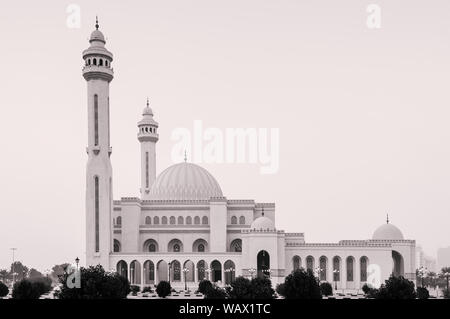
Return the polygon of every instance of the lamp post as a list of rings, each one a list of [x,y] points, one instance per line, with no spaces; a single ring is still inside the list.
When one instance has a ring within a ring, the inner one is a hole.
[[[227,275],[230,274],[230,278],[229,282],[230,284],[233,280],[231,279],[233,279],[233,275],[232,274],[235,270],[235,269],[231,267],[227,269],[225,269],[225,273],[227,273]]]
[[[424,278],[427,276],[428,272],[427,268],[422,266],[418,270],[418,274],[421,279],[421,287],[424,287]]]
[[[248,270],[250,274],[252,279],[254,278],[253,275],[256,271],[256,269],[252,268],[251,268]]]
[[[204,270],[207,275],[207,280],[210,281],[211,281],[210,278],[211,269],[209,268],[207,268]]]
[[[189,269],[187,268],[183,268],[182,273],[183,271],[184,277],[185,287],[185,291],[187,291],[187,284],[186,277],[187,279],[187,274],[189,271]]]
[[[447,294],[449,291],[449,282],[450,272],[446,271],[444,273],[444,271],[440,274],[445,278],[446,278]]]
[[[168,281],[170,285],[171,275],[170,277],[171,263],[173,262],[168,262]]]
[[[339,269],[335,269],[333,270],[334,278],[333,277],[335,284],[335,291],[337,291],[337,278],[339,274],[340,270],[339,272]]]
[[[13,286],[15,282],[15,259],[14,261],[15,251],[18,249],[16,248],[10,248],[12,252],[12,274],[13,276],[12,281]]]
[[[75,259],[77,271],[78,271],[79,267],[79,262],[80,260],[77,256],[76,259]]]
[[[320,275],[323,270],[324,269],[319,268],[321,267],[316,267],[314,271],[315,275],[316,273],[318,285],[320,286]]]
[[[262,270],[263,275],[264,274],[269,278],[271,277],[271,273],[272,271],[269,267],[269,269]]]

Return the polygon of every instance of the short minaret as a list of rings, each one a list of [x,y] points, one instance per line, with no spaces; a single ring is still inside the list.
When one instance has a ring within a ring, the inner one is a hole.
[[[111,235],[112,227],[112,209],[113,205],[112,186],[112,168],[110,160],[111,150],[110,144],[109,93],[109,84],[113,78],[113,71],[111,67],[113,56],[105,47],[106,42],[103,34],[99,30],[98,20],[96,20],[96,29],[92,33],[89,41],[91,46],[82,53],[85,64],[83,71],[83,76],[87,83],[88,119],[88,145],[87,149],[88,157],[86,176],[86,262],[87,266],[100,264],[109,271],[109,255],[112,249],[112,239]]]
[[[139,131],[138,132],[138,139],[141,144],[141,199],[145,200],[149,199],[150,188],[155,180],[156,178],[156,152],[155,148],[159,138],[157,130],[158,128],[158,123],[153,118],[153,112],[149,105],[149,101],[147,98],[147,105],[143,112],[143,118],[138,124]]]

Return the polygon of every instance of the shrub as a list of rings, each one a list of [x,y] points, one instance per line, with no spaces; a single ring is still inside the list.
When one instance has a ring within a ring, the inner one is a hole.
[[[225,290],[217,286],[213,286],[212,288],[207,290],[205,295],[205,299],[225,299],[227,296],[227,294]]]
[[[287,299],[321,299],[322,297],[317,281],[312,271],[309,269],[306,271],[302,268],[296,270],[289,275],[285,278],[283,296]]]
[[[274,297],[275,292],[272,286],[271,280],[267,278],[259,278],[259,277],[251,280],[251,286],[250,290],[252,299],[273,299]]]
[[[153,293],[153,291],[151,287],[149,286],[147,286],[142,289],[142,293]]]
[[[364,293],[365,294],[367,295],[372,288],[367,283],[363,285],[362,290]]]
[[[88,268],[81,268],[79,271],[81,288],[70,288],[66,285],[70,279],[70,274],[66,272],[60,277],[61,286],[61,290],[59,294],[59,299],[125,299],[130,292],[130,285],[127,279],[116,273],[106,272],[101,265],[91,266]]]
[[[324,282],[320,284],[320,291],[323,297],[324,296],[329,296],[333,294],[333,290],[331,284],[327,282]]]
[[[227,292],[229,296],[229,298],[234,299],[251,299],[251,281],[244,277],[240,276],[235,279],[235,281],[231,283],[230,287],[227,288]]]
[[[213,287],[212,283],[208,280],[203,280],[199,282],[198,290],[199,292],[205,295],[208,290],[213,288]]]
[[[450,299],[450,291],[446,289],[444,289],[443,292],[443,297],[446,299]]]
[[[362,288],[363,291],[367,298],[376,298],[378,293],[379,293],[378,289],[376,289],[371,286],[367,284],[364,284]]]
[[[401,276],[400,277],[392,276],[380,287],[374,298],[381,299],[416,299],[416,293],[414,287],[414,283],[408,280]]]
[[[417,290],[417,295],[418,299],[428,299],[430,296],[429,292],[426,288],[422,287],[418,287]]]
[[[285,294],[285,284],[283,283],[279,284],[276,287],[276,291],[280,296],[284,296]]]
[[[8,295],[9,291],[8,287],[2,282],[0,282],[0,298],[4,297]]]
[[[12,298],[15,299],[38,299],[41,295],[38,290],[36,286],[33,287],[33,283],[27,279],[23,279],[23,280],[16,282],[13,287]]]
[[[130,288],[131,292],[135,297],[140,290],[140,287],[136,285],[131,285]]]
[[[164,298],[166,298],[171,293],[172,289],[170,283],[166,281],[160,281],[156,288],[156,291],[159,297]]]
[[[41,278],[30,279],[30,281],[32,284],[33,289],[35,289],[37,295],[38,293],[40,297],[43,294],[48,293],[51,289],[51,284],[52,282],[50,278],[44,277],[39,277]]]

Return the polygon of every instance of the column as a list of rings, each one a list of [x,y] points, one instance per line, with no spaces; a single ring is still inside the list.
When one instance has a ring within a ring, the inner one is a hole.
[[[141,278],[140,276],[141,281],[140,283],[141,289],[142,291],[142,287],[143,287],[145,283],[144,272],[144,263],[142,263],[141,266]]]
[[[194,278],[193,276],[194,280],[194,283],[197,284],[198,282],[198,272],[196,264],[194,262],[193,272],[194,270]]]

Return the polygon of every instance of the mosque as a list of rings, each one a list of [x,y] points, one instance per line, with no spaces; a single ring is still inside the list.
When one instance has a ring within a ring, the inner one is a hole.
[[[220,285],[228,285],[238,276],[252,277],[265,276],[272,280],[273,285],[283,282],[285,277],[300,267],[313,270],[320,281],[329,281],[336,289],[348,292],[359,290],[365,282],[382,282],[392,274],[415,280],[415,240],[404,239],[401,231],[388,220],[375,230],[371,239],[361,240],[343,240],[336,243],[311,243],[305,241],[304,233],[289,233],[275,227],[276,213],[274,203],[259,203],[252,200],[229,199],[223,193],[219,184],[210,172],[195,164],[185,161],[171,166],[156,175],[156,144],[159,140],[158,126],[148,102],[138,123],[137,139],[141,147],[141,179],[140,196],[113,200],[110,134],[109,84],[113,79],[113,54],[105,48],[106,42],[97,22],[89,41],[91,46],[83,52],[84,65],[82,73],[87,83],[88,111],[88,160],[86,174],[86,258],[87,266],[101,264],[105,269],[116,271],[129,279],[133,285],[150,286],[164,280],[169,281],[173,287],[197,287],[199,280],[208,279]]]

